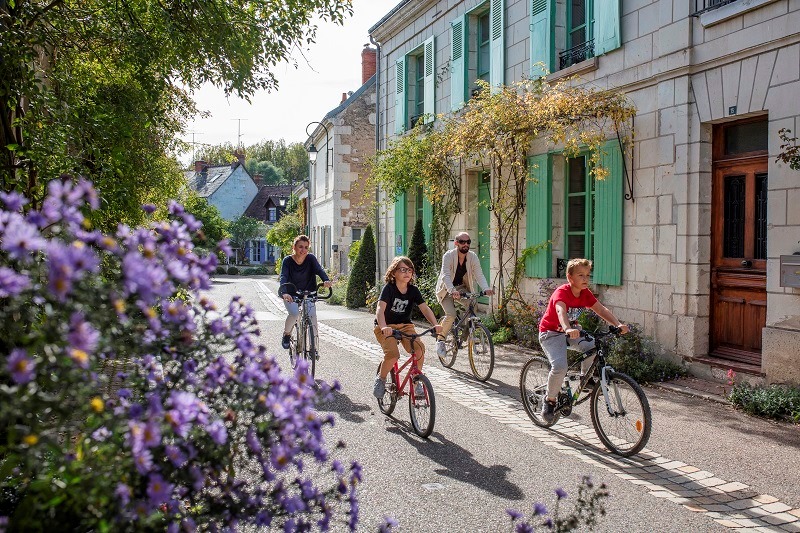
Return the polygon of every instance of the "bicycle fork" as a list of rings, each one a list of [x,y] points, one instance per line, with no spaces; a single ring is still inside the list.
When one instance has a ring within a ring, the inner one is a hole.
[[[608,366],[601,369],[601,375],[600,384],[607,410],[610,416],[614,417],[625,416],[625,411],[622,405],[622,401],[619,394],[616,383],[612,383],[612,388],[608,387],[607,372]],[[614,409],[609,398],[609,391],[613,388],[613,397],[616,401],[617,405],[617,409]]]

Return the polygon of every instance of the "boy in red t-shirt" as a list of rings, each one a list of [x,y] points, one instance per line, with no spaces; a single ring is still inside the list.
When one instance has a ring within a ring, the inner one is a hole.
[[[554,420],[554,410],[559,392],[567,372],[567,344],[578,351],[585,352],[595,347],[593,342],[579,340],[580,330],[571,325],[568,310],[578,308],[589,308],[607,322],[620,328],[623,334],[628,332],[628,326],[620,323],[611,311],[599,302],[588,288],[592,266],[592,262],[587,259],[572,259],[568,262],[566,271],[568,283],[558,287],[550,297],[547,308],[539,324],[539,342],[551,364],[548,380],[546,401],[543,402],[541,416],[548,424]],[[593,361],[593,356],[583,361],[582,371],[587,370]],[[567,338],[565,343],[565,333]]]

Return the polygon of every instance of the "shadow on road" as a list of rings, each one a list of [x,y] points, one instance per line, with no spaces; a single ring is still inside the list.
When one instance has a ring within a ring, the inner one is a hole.
[[[340,391],[331,391],[331,398],[321,401],[318,405],[319,409],[335,412],[344,420],[359,423],[364,422],[366,419],[358,413],[368,412],[372,409],[365,404],[357,403],[353,402],[348,396]]]
[[[386,429],[401,436],[421,454],[440,464],[443,468],[434,470],[438,474],[474,486],[494,495],[513,500],[521,500],[524,496],[522,490],[516,485],[507,479],[510,468],[504,465],[498,465],[486,466],[475,460],[471,452],[451,441],[438,432],[434,432],[430,440],[422,440],[413,435],[411,425],[392,418],[388,418],[396,425]]]

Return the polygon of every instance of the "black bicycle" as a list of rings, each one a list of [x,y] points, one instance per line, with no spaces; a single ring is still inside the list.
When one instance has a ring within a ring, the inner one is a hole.
[[[295,370],[300,359],[306,360],[310,375],[314,378],[316,362],[319,357],[313,323],[308,310],[309,304],[322,300],[330,298],[332,294],[332,289],[328,287],[328,295],[321,296],[318,292],[320,288],[324,288],[324,284],[319,284],[314,291],[299,291],[293,283],[284,283],[279,288],[279,294],[294,293],[293,300],[299,307],[299,316],[290,334],[290,341],[289,354],[292,367]]]
[[[536,425],[547,428],[555,424],[559,417],[570,415],[574,407],[589,399],[591,420],[597,434],[605,446],[614,453],[627,457],[638,453],[649,440],[652,422],[650,406],[642,388],[634,379],[623,373],[615,371],[606,361],[608,342],[605,338],[612,334],[619,334],[619,328],[610,327],[608,332],[587,333],[582,331],[581,335],[588,341],[596,340],[595,347],[585,353],[570,365],[554,410],[555,416],[552,422],[546,422],[541,415],[542,404],[545,400],[548,378],[551,365],[546,357],[538,356],[532,358],[523,367],[520,378],[520,387],[523,405],[528,415]],[[596,355],[590,369],[580,378],[580,366],[582,361]],[[578,385],[573,392],[572,383],[577,381]]]
[[[462,299],[466,301],[464,314],[457,308],[456,320],[449,334],[445,340],[446,352],[444,356],[439,355],[439,359],[443,366],[450,368],[455,362],[458,351],[466,344],[471,369],[474,376],[479,380],[483,382],[487,381],[492,374],[495,360],[494,349],[491,333],[476,314],[477,298],[484,295],[483,291],[474,293],[460,292]]]

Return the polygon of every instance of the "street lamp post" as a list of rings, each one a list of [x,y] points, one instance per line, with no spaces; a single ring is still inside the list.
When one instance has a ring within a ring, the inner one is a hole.
[[[329,132],[326,126],[322,122],[312,121],[306,127],[306,133],[310,138],[309,128],[314,124],[321,126],[325,132],[326,140],[326,163],[325,170],[327,175],[328,168],[333,168],[333,149],[330,145],[330,141]],[[308,151],[309,159],[312,164],[316,164],[317,154],[318,156],[318,150],[314,144],[313,139],[307,150]]]

